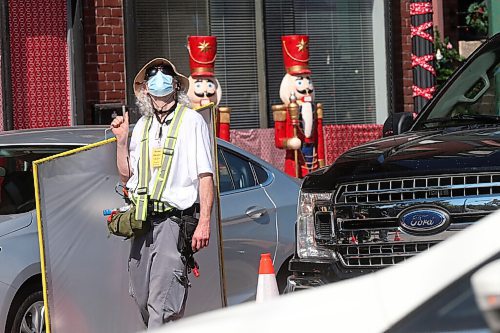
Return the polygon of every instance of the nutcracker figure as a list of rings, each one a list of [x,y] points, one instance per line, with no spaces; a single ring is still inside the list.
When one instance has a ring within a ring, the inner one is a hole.
[[[222,96],[222,90],[219,83],[214,73],[214,65],[216,57],[217,45],[216,37],[212,36],[189,36],[187,46],[190,58],[190,64],[191,74],[188,79],[190,83],[188,93],[188,97],[193,108],[196,108],[213,102],[216,106],[216,115],[217,119],[216,130],[216,136],[224,140],[230,141],[230,108],[218,106]]]
[[[286,72],[280,87],[280,98],[284,104],[272,106],[275,125],[275,144],[277,148],[286,149],[285,172],[294,177],[302,178],[310,172],[324,166],[325,162],[324,155],[323,126],[322,122],[323,114],[322,104],[314,104],[314,89],[308,64],[309,60],[309,39],[307,35],[290,35],[282,37],[282,45],[283,55]]]

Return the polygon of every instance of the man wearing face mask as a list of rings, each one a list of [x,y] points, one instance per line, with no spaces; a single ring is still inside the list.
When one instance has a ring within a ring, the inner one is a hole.
[[[211,156],[212,149],[208,127],[201,115],[187,107],[188,100],[186,94],[189,84],[186,77],[177,72],[173,64],[166,59],[156,58],[147,63],[134,78],[134,89],[139,109],[142,115],[135,126],[128,146],[129,129],[128,114],[115,118],[110,125],[117,139],[117,165],[121,180],[127,188],[129,197],[135,207],[135,218],[139,221],[145,221],[149,227],[147,233],[133,237],[129,261],[130,291],[139,307],[143,320],[148,329],[155,328],[182,317],[187,296],[188,281],[186,260],[179,251],[177,245],[180,225],[184,216],[200,216],[192,238],[191,246],[193,253],[209,245],[210,219],[213,201],[213,166]]]

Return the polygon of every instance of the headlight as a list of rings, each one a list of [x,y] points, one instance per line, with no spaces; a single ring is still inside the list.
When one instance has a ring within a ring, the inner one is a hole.
[[[318,247],[315,237],[314,219],[315,205],[317,201],[331,201],[332,197],[332,193],[304,193],[300,192],[297,217],[297,253],[300,258],[322,258],[329,259],[334,258],[334,252],[328,249]]]

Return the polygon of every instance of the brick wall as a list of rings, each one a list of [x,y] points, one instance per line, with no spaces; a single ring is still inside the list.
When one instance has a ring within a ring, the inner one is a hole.
[[[86,101],[85,122],[87,124],[95,123],[93,116],[95,104],[121,103],[125,103],[125,89],[124,40],[123,5],[122,0],[84,0],[84,28],[85,50],[85,97]]]
[[[399,112],[403,111],[410,112],[414,111],[412,92],[413,76],[411,64],[411,49],[412,45],[411,40],[411,26],[409,6],[410,6],[410,0],[406,0],[396,1],[391,1],[392,21],[392,38],[393,48],[392,52],[393,70],[393,96],[394,111]]]
[[[444,32],[440,32],[442,38],[449,37],[450,42],[456,47],[458,44],[458,39],[459,39],[457,26],[459,25],[457,13],[458,7],[458,0],[447,0],[443,2]]]

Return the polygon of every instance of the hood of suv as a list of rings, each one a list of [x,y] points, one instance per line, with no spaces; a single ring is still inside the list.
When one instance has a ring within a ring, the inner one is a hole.
[[[389,177],[415,176],[433,174],[466,172],[471,171],[482,172],[500,169],[500,126],[471,129],[449,128],[436,131],[409,132],[401,135],[380,139],[349,150],[338,158],[332,166],[312,174],[304,179],[302,189],[321,190],[333,190],[337,183],[358,180],[368,180]]]

